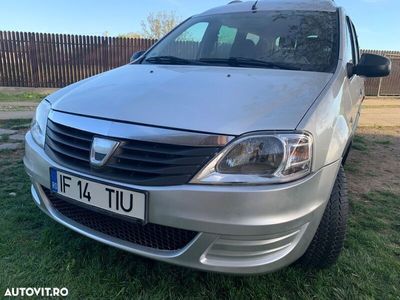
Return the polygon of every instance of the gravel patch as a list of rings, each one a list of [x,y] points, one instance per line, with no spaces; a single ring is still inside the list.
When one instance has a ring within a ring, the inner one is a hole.
[[[10,135],[9,138],[10,140],[15,141],[24,141],[25,137],[23,134],[13,134],[15,135]]]
[[[10,111],[4,112],[0,111],[0,120],[20,119],[31,119],[34,115],[34,111]]]
[[[17,133],[17,130],[4,129],[0,128],[0,135],[13,135]]]
[[[24,146],[20,143],[3,143],[5,144],[0,144],[0,151],[7,150],[14,150],[22,148]]]

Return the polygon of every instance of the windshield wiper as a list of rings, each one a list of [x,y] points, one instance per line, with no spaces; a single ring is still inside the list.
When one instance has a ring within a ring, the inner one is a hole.
[[[150,57],[146,59],[145,58],[145,62],[152,63],[161,64],[165,64],[184,65],[203,64],[203,63],[197,61],[185,59],[173,56],[153,56],[155,57]]]
[[[222,64],[232,66],[249,66],[266,68],[270,68],[290,70],[301,70],[300,68],[285,64],[269,62],[255,59],[239,57],[231,57],[226,59],[224,58],[202,58],[198,60],[205,63],[211,63]]]
[[[270,62],[256,59],[237,57],[232,57],[234,58],[230,58],[240,65],[258,66],[262,67],[271,68],[281,69],[292,70],[301,70],[300,68],[290,65],[282,63],[278,63]]]
[[[300,68],[285,64],[269,62],[261,60],[254,59],[241,57],[219,58],[201,58],[198,60],[193,60],[185,59],[173,56],[156,56],[145,59],[145,62],[159,64],[185,65],[196,65],[215,64],[219,64],[237,67],[240,66],[248,66],[265,68],[269,68],[291,70],[301,70]]]

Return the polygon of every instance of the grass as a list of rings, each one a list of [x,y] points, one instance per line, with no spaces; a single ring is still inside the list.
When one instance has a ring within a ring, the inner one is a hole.
[[[366,142],[364,138],[360,136],[355,136],[353,142],[352,148],[356,150],[364,152],[368,151],[368,146],[367,148]]]
[[[361,136],[355,136],[353,140],[352,149],[353,150],[360,151],[364,153],[368,153],[368,147],[367,142],[365,138]],[[352,174],[357,174],[360,170],[360,163],[357,161],[349,161],[349,159],[346,163],[345,167],[345,171]]]
[[[8,120],[0,120],[0,128],[16,130],[29,128],[31,124],[31,120],[29,119],[12,119]]]
[[[374,142],[377,144],[384,145],[392,145],[392,142],[389,140],[379,140]]]
[[[391,109],[396,108],[400,108],[400,104],[396,104],[390,105],[391,104],[385,105],[370,105],[364,104],[363,107],[363,109],[384,109],[386,108]]]
[[[2,143],[7,142],[9,141],[9,135],[0,135],[0,142],[4,142]]]
[[[352,174],[357,174],[359,172],[360,168],[360,164],[357,162],[350,161],[352,162],[347,162],[345,166],[345,171]]]
[[[3,102],[11,102],[24,101],[35,102],[39,102],[48,94],[44,94],[32,92],[28,92],[10,93],[0,92],[0,103]]]
[[[261,298],[267,299],[400,299],[399,279],[400,269],[400,195],[379,189],[362,195],[351,194],[351,212],[348,235],[343,253],[338,263],[330,268],[320,271],[312,270],[307,271],[295,266],[287,268],[276,273],[259,276],[245,277],[231,276],[194,271],[142,258],[98,243],[75,233],[54,222],[36,208],[29,193],[30,185],[21,161],[22,151],[0,153],[0,242],[0,295],[4,295],[6,287],[68,287],[70,298],[99,299],[163,299],[167,298],[176,299],[188,298],[235,299]],[[15,126],[16,121],[0,124],[0,128]],[[361,137],[364,145],[368,147],[371,142]],[[17,193],[15,197],[8,196],[13,192]]]

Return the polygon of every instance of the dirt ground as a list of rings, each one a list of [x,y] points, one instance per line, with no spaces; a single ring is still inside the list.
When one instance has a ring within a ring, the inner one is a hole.
[[[396,99],[385,99],[369,98],[364,101],[362,111],[362,116],[360,120],[360,126],[381,126],[400,127],[400,98]]]
[[[0,93],[34,93],[49,94],[54,92],[58,90],[58,88],[40,88],[20,87],[6,87],[0,86]]]
[[[398,194],[400,193],[400,127],[364,127],[359,128],[357,132],[357,136],[354,142],[353,148],[350,154],[346,168],[349,185],[349,189],[352,193],[359,194],[365,194],[371,191],[378,190],[383,190]]]
[[[21,119],[31,119],[33,116],[34,115],[34,111],[1,111],[0,109],[0,120]]]
[[[359,126],[352,151],[349,157],[346,169],[349,183],[349,190],[355,194],[365,194],[371,191],[378,190],[384,190],[399,194],[400,189],[400,99],[380,99],[372,98],[364,101]]]

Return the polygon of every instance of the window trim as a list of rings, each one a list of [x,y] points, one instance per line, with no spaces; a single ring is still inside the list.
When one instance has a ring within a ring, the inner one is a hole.
[[[356,52],[357,64],[359,63],[360,59],[360,50],[358,38],[357,32],[355,28],[354,23],[350,20],[352,26],[353,34],[353,38],[355,42],[355,48]]]
[[[354,38],[354,32],[353,32],[351,19],[347,16],[346,17],[346,29],[348,34],[350,34],[351,47],[352,57],[352,63],[354,66],[358,64],[358,55],[356,55],[356,44]]]

